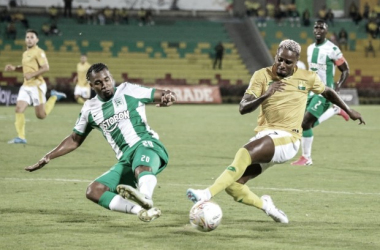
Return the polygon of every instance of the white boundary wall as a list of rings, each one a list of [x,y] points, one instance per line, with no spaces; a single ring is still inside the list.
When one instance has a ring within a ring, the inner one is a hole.
[[[84,8],[91,6],[96,9],[103,8],[107,6],[111,8],[122,8],[124,7],[130,9],[150,8],[158,10],[169,10],[172,6],[174,0],[73,0],[72,7],[76,8],[80,5]],[[179,10],[197,10],[220,11],[224,11],[232,4],[232,0],[177,0],[176,6],[177,6]],[[27,7],[27,6],[34,7],[49,7],[53,5],[63,8],[64,4],[64,0],[16,0],[18,6]],[[0,0],[0,6],[8,6],[9,0]]]

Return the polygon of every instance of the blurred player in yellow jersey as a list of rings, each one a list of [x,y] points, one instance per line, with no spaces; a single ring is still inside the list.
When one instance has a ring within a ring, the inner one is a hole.
[[[259,175],[272,165],[283,163],[293,158],[299,149],[302,132],[302,121],[309,91],[320,94],[346,111],[352,120],[359,120],[361,124],[365,124],[360,113],[349,108],[334,90],[325,85],[315,72],[300,69],[296,66],[301,50],[300,44],[292,40],[284,40],[279,45],[273,66],[257,70],[251,78],[250,83],[241,101],[239,110],[241,114],[246,114],[260,108],[256,130],[257,134],[250,139],[248,143],[238,150],[232,163],[227,168],[216,180],[214,184],[203,190],[187,189],[187,197],[194,202],[210,200],[214,196],[224,190],[238,202],[261,209],[276,222],[285,223],[290,222],[284,212],[276,208],[270,196],[265,194],[260,198],[250,190],[246,183]]]
[[[66,98],[66,94],[52,90],[51,92],[51,96],[47,102],[46,99],[46,95],[47,87],[42,75],[45,72],[49,71],[49,64],[45,52],[37,46],[38,40],[38,33],[34,30],[29,29],[26,32],[25,40],[27,49],[23,54],[22,61],[22,65],[16,66],[9,64],[5,66],[5,71],[13,71],[22,72],[24,76],[24,81],[19,91],[16,107],[16,117],[15,125],[18,136],[7,143],[26,144],[25,129],[25,117],[24,113],[28,105],[34,105],[36,117],[43,120],[52,110],[56,101],[62,98]]]
[[[87,56],[85,55],[81,55],[80,60],[80,61],[77,65],[77,74],[74,79],[74,83],[76,83],[74,94],[75,100],[80,104],[84,104],[84,102],[90,98],[91,94],[91,88],[86,78],[86,75],[87,71],[91,66],[87,61]]]

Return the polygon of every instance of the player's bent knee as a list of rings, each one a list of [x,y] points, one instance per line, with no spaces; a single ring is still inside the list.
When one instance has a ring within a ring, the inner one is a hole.
[[[109,188],[102,184],[98,182],[93,182],[87,187],[86,192],[86,198],[96,203],[98,203],[100,198],[103,194],[104,192],[109,191]]]

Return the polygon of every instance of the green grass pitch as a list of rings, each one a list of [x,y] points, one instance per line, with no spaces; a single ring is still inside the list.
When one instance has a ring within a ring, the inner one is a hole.
[[[355,108],[363,114],[367,126],[358,126],[354,121],[346,122],[337,115],[314,129],[313,161],[314,165],[310,167],[295,167],[288,163],[274,166],[262,175],[248,183],[251,189],[260,196],[264,194],[271,195],[276,205],[287,213],[290,222],[287,226],[275,223],[260,210],[234,202],[227,194],[221,193],[213,199],[222,207],[224,215],[221,225],[212,233],[200,233],[189,226],[188,213],[192,205],[185,195],[187,187],[206,188],[231,163],[236,151],[254,135],[253,129],[256,124],[257,112],[241,116],[238,112],[238,105],[178,105],[168,108],[147,107],[148,121],[151,127],[158,132],[170,155],[169,167],[158,176],[158,184],[154,196],[155,205],[163,211],[162,217],[150,223],[143,223],[135,216],[109,211],[85,199],[86,186],[94,179],[109,169],[116,161],[112,150],[98,131],[93,131],[81,147],[70,154],[52,161],[42,169],[32,173],[26,172],[23,168],[36,162],[71,132],[81,108],[79,105],[68,105],[58,104],[48,118],[41,121],[36,118],[32,107],[28,108],[26,114],[27,121],[26,130],[28,145],[8,145],[7,141],[15,136],[14,121],[14,107],[0,107],[0,198],[0,249],[150,249],[154,250],[205,249],[380,249],[379,229],[380,169],[380,106],[359,106]]]

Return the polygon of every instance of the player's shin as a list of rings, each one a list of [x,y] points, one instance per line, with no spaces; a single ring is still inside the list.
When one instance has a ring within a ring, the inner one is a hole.
[[[57,100],[57,97],[55,96],[51,96],[45,104],[45,111],[46,115],[49,115],[53,109]]]
[[[248,151],[244,148],[240,148],[236,154],[234,160],[230,166],[217,178],[213,185],[212,185],[208,188],[211,194],[211,196],[214,196],[223,190],[224,190],[235,182],[242,176],[246,169],[251,163],[252,162],[251,157]]]
[[[15,118],[15,127],[19,138],[24,139],[25,139],[25,117],[24,113],[16,113]]]
[[[308,159],[312,158],[311,157],[311,153],[313,140],[313,133],[312,129],[308,129],[310,130],[304,130],[303,133],[301,141],[302,143],[302,155]]]
[[[263,201],[255,194],[251,191],[247,185],[238,183],[238,182],[233,183],[233,184],[226,188],[226,192],[231,196],[233,197],[236,202],[242,203],[247,205],[254,206],[260,209],[263,209]]]
[[[155,175],[151,172],[144,172],[139,175],[138,184],[139,189],[140,193],[144,194],[145,195],[149,198],[152,199],[153,193],[157,183],[157,179]]]
[[[107,191],[103,193],[103,194],[100,198],[98,204],[110,210],[125,213],[137,214],[142,210],[141,206],[138,205],[127,200],[122,198],[121,196],[109,191]]]

